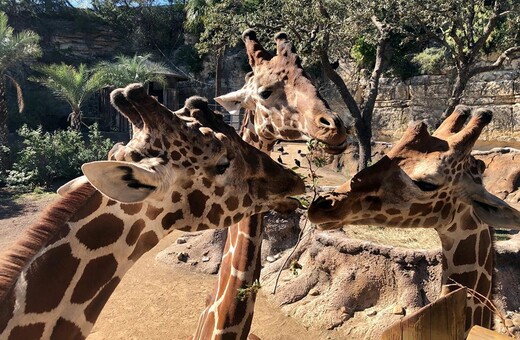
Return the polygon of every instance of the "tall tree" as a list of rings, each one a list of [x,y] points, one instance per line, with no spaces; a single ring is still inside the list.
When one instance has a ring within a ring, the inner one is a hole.
[[[435,53],[441,48],[446,65],[450,70],[452,87],[450,97],[443,115],[445,117],[451,114],[461,100],[468,81],[473,77],[481,73],[501,68],[507,61],[516,58],[520,58],[520,0],[495,0],[491,1],[477,0],[414,0],[407,3],[408,10],[403,12],[415,25],[409,27],[416,36],[424,37],[435,43],[435,47],[428,51]],[[493,61],[486,63],[482,62],[483,55],[492,53],[499,56]]]
[[[33,68],[43,75],[30,78],[31,80],[39,83],[50,89],[57,97],[66,101],[70,106],[72,111],[68,117],[70,125],[73,129],[79,130],[81,126],[82,113],[81,109],[86,100],[96,91],[100,89],[104,84],[104,80],[99,74],[88,69],[86,65],[80,64],[77,68],[73,66],[62,63],[63,64],[54,64],[35,67]]]
[[[243,24],[239,26],[240,18],[243,13],[249,10],[249,1],[225,0],[189,0],[186,5],[186,20],[185,25],[186,29],[194,33],[200,33],[199,42],[195,45],[200,54],[209,54],[214,56],[215,60],[215,96],[221,95],[222,69],[222,62],[224,54],[227,48],[234,46],[240,41],[240,34]]]
[[[13,83],[17,91],[19,110],[23,111],[23,104],[21,87],[12,75],[12,70],[26,62],[32,61],[41,55],[41,50],[39,46],[39,36],[33,32],[29,31],[23,31],[17,34],[14,33],[13,28],[8,25],[8,19],[6,13],[0,12],[0,109],[0,174],[6,171],[8,164],[8,129],[7,124],[8,114],[6,98],[6,81]]]

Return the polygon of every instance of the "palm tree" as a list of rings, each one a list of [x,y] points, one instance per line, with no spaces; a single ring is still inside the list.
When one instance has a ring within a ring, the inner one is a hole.
[[[121,55],[116,57],[114,62],[102,62],[97,65],[95,69],[100,78],[102,78],[106,86],[123,87],[131,83],[139,82],[144,84],[150,82],[156,82],[162,85],[166,85],[166,79],[164,74],[172,72],[164,64],[151,61],[151,54],[147,54],[142,56],[136,55],[130,57]]]
[[[13,28],[8,25],[8,19],[6,13],[0,12],[0,174],[4,172],[7,168],[8,152],[8,132],[7,121],[8,115],[5,88],[7,79],[13,83],[17,92],[19,111],[23,111],[23,104],[21,87],[11,74],[11,71],[18,66],[41,55],[41,50],[38,43],[40,38],[36,33],[29,31],[23,31],[17,34],[14,33]]]
[[[70,125],[73,129],[80,130],[82,114],[81,108],[87,99],[105,84],[99,73],[89,70],[85,64],[80,64],[77,68],[63,63],[59,64],[44,65],[33,68],[43,75],[40,77],[33,77],[29,79],[50,88],[56,96],[66,101],[71,107],[72,111],[68,118]]]

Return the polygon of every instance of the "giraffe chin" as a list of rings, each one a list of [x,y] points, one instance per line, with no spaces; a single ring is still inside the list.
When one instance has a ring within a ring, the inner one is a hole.
[[[290,197],[288,197],[282,201],[278,202],[273,206],[273,210],[274,210],[279,213],[284,214],[288,214],[294,211],[299,208],[301,209],[302,207],[300,201],[294,198]]]
[[[343,227],[344,223],[337,221],[333,221],[335,222],[329,222],[317,224],[317,229],[320,230],[330,230],[339,229]]]

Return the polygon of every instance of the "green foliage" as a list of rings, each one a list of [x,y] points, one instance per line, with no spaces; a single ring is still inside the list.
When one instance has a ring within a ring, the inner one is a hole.
[[[92,5],[93,12],[107,23],[112,26],[114,30],[118,32],[127,38],[128,46],[134,51],[155,50],[159,50],[168,52],[174,49],[182,43],[182,28],[184,20],[183,6],[180,1],[169,0],[167,5],[164,0],[93,0]]]
[[[259,281],[260,280],[257,280],[253,282],[253,284],[245,288],[239,288],[238,287],[237,292],[238,290],[236,299],[240,301],[244,301],[258,292],[262,287]]]
[[[34,69],[43,75],[39,77],[31,77],[30,80],[41,84],[48,88],[53,92],[55,96],[66,101],[71,107],[74,112],[79,112],[83,104],[92,94],[103,86],[103,78],[98,74],[88,69],[85,64],[80,64],[77,68],[72,65],[60,64],[43,65],[34,67]]]
[[[21,63],[35,58],[41,56],[41,50],[39,44],[39,36],[34,32],[25,30],[17,34],[14,33],[13,28],[8,25],[8,19],[6,14],[0,11],[0,41],[2,42],[0,45],[0,72],[3,73],[7,69]]]
[[[375,62],[376,54],[376,47],[372,44],[368,43],[363,37],[358,37],[351,49],[351,55],[358,65],[363,68],[372,68]]]
[[[146,54],[142,56],[138,55],[131,57],[121,55],[116,57],[114,62],[101,62],[96,67],[96,77],[100,78],[101,83],[118,87],[123,87],[129,84],[139,82],[143,84],[152,81],[165,85],[166,83],[166,79],[163,73],[172,73],[164,64],[151,61],[151,54]]]
[[[113,143],[108,139],[104,139],[100,134],[96,123],[89,128],[87,143],[78,131],[70,130],[57,131],[53,133],[43,132],[42,127],[33,130],[25,126],[18,130],[18,134],[23,140],[23,147],[17,154],[12,169],[8,171],[6,182],[10,186],[27,191],[31,191],[37,186],[47,187],[56,179],[69,179],[81,175],[81,165],[87,162],[105,159]]]
[[[419,65],[420,70],[422,74],[439,74],[445,65],[446,57],[446,51],[444,48],[430,47],[415,55],[412,60]]]
[[[182,64],[188,66],[190,72],[197,73],[201,72],[203,69],[203,59],[199,55],[194,47],[190,45],[182,45],[176,52],[174,59],[175,64]]]

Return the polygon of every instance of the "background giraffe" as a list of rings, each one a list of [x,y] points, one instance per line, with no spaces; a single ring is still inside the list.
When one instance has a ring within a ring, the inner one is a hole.
[[[82,167],[88,182],[81,178],[68,184],[61,192],[66,195],[52,206],[0,260],[0,339],[85,339],[103,307],[125,273],[141,255],[153,247],[163,237],[174,229],[190,231],[229,226],[247,216],[274,208],[285,210],[297,208],[297,202],[287,196],[305,192],[304,183],[295,173],[282,167],[266,155],[242,141],[232,128],[225,124],[221,116],[213,113],[203,98],[193,97],[188,100],[185,107],[174,113],[149,96],[139,83],[113,92],[111,98],[113,103],[135,126],[134,138],[126,145],[116,145],[110,153],[113,160],[88,163]]]
[[[280,140],[301,140],[315,138],[325,143],[327,153],[340,153],[345,149],[347,140],[346,128],[341,120],[321,97],[302,67],[299,58],[285,33],[278,33],[275,38],[277,48],[276,55],[272,55],[263,48],[253,30],[246,30],[242,35],[247,51],[249,62],[253,70],[246,78],[246,83],[242,89],[214,99],[230,111],[247,108],[241,130],[242,139],[269,154],[274,144]],[[229,229],[217,283],[204,311],[200,317],[194,339],[247,339],[250,329],[254,310],[255,294],[247,295],[243,301],[237,299],[238,289],[250,287],[260,277],[260,250],[262,239],[262,231],[263,215],[259,214],[246,219]]]
[[[491,313],[487,305],[491,295],[492,286],[494,249],[493,244],[493,229],[488,226],[520,228],[520,213],[499,198],[489,193],[482,185],[482,174],[485,168],[484,163],[469,155],[483,128],[492,120],[491,111],[477,110],[465,127],[463,126],[470,114],[469,109],[459,108],[430,136],[424,123],[413,124],[401,139],[379,162],[355,175],[352,180],[330,193],[322,195],[313,202],[309,210],[309,219],[324,229],[338,228],[344,225],[361,224],[410,228],[424,227],[435,228],[441,240],[443,256],[442,295],[457,288],[457,284],[464,285],[477,292],[479,296],[471,296],[468,300],[466,327],[467,332],[472,325],[491,326]]]

